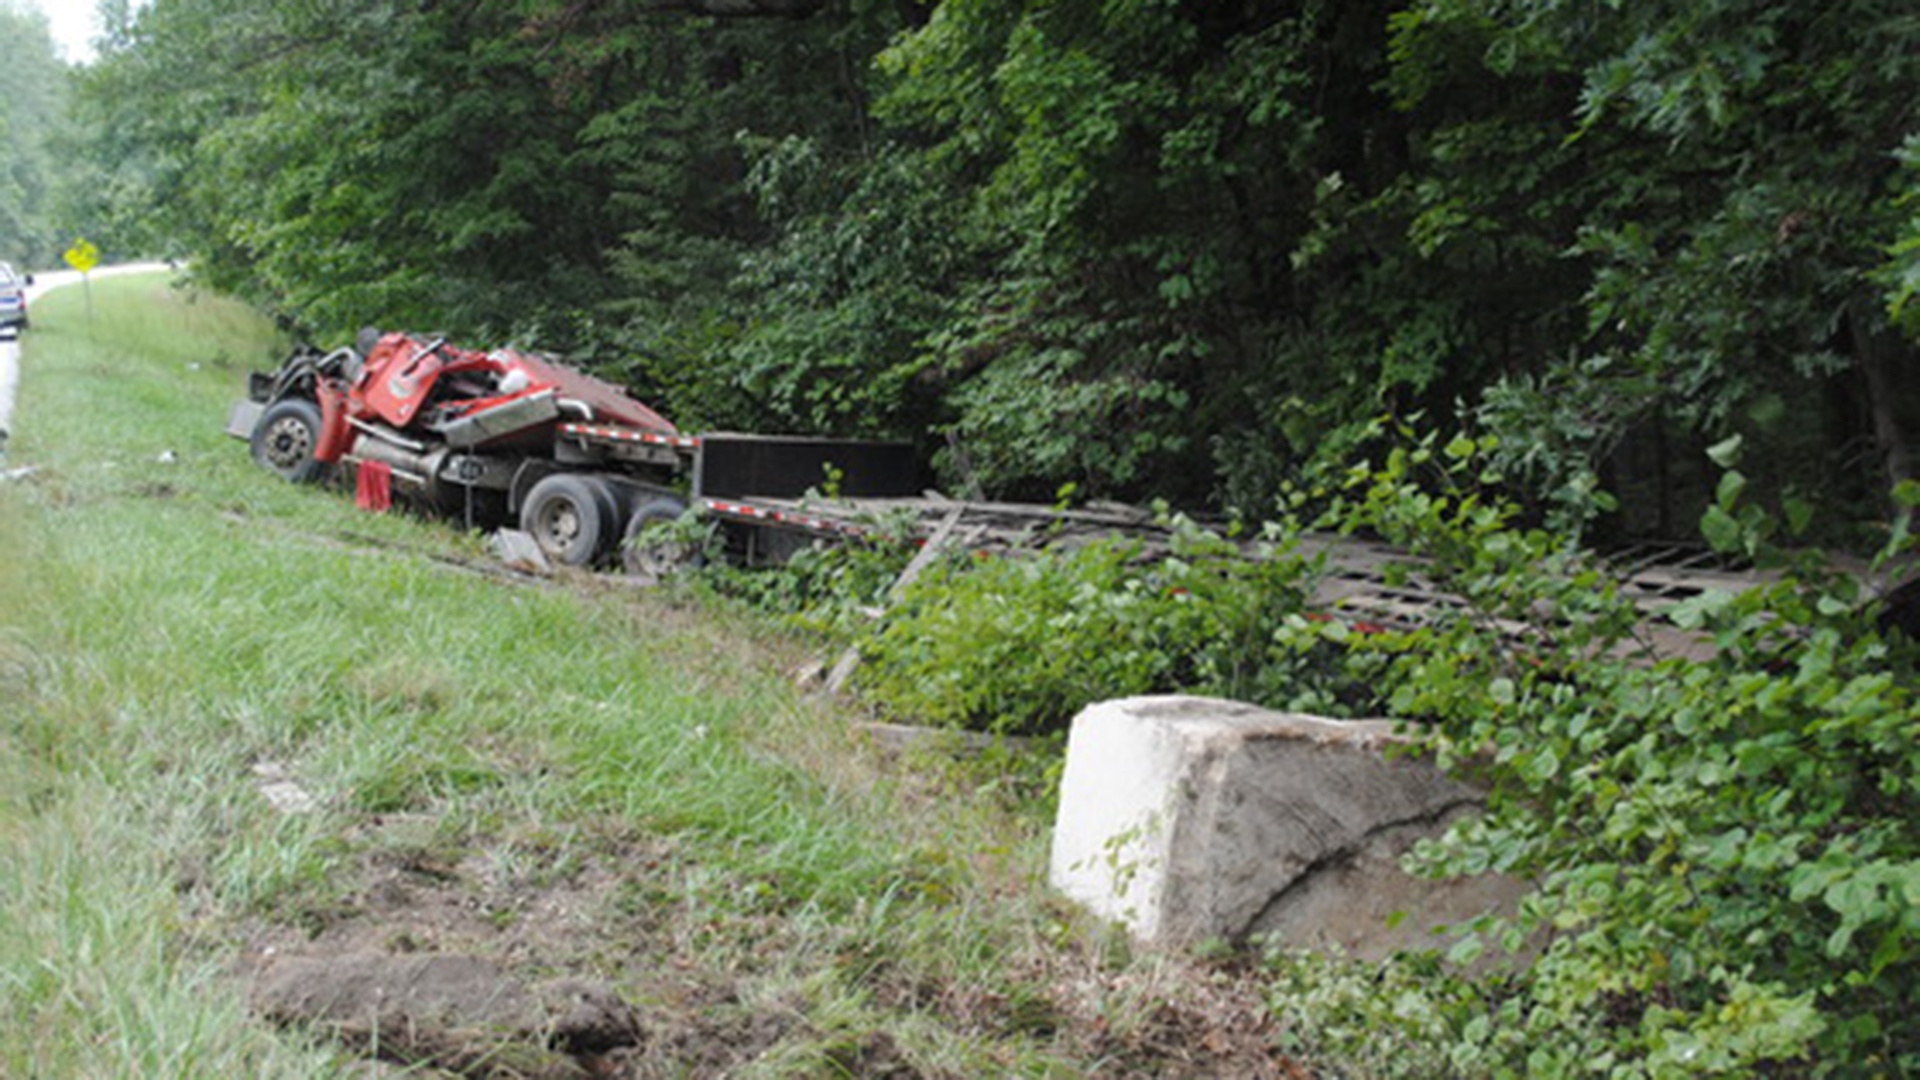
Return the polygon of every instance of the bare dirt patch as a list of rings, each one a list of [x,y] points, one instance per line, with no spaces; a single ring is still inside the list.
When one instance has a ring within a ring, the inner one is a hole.
[[[254,929],[236,973],[248,983],[256,1011],[271,1022],[316,1027],[367,1055],[492,1080],[510,1077],[614,1077],[626,1079],[727,1076],[786,1040],[814,1037],[801,1002],[785,1007],[752,1004],[751,971],[718,968],[702,953],[670,879],[685,861],[669,840],[595,837],[577,849],[542,851],[521,841],[480,844],[462,853],[395,840],[420,824],[397,815],[370,822],[363,838],[374,841],[342,868],[327,899],[312,898]],[[914,1078],[932,1075],[912,1068],[886,1033],[876,1031],[834,1051],[859,1070],[833,1074]]]
[[[485,958],[452,954],[405,955],[367,952],[317,956],[278,956],[261,965],[250,993],[254,1009],[273,1022],[314,1026],[367,1053],[394,1061],[431,1065],[471,1076],[521,1080],[567,1080],[603,1074],[602,1055],[638,1044],[644,1036],[632,1011],[609,986],[566,979],[530,987]]]

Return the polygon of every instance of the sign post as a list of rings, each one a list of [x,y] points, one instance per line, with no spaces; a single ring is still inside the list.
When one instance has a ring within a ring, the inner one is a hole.
[[[95,245],[84,239],[79,239],[63,255],[64,261],[71,267],[82,274],[87,314],[89,323],[93,322],[93,311],[90,288],[90,271],[99,263],[99,251]]]

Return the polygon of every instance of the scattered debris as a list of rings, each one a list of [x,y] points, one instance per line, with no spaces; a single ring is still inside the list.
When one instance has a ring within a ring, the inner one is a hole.
[[[178,457],[175,451],[171,449],[167,449],[162,451],[155,459],[156,463],[163,464],[174,464],[178,462]]]
[[[848,646],[840,655],[826,676],[825,687],[831,693],[840,693],[847,687],[860,662],[860,655],[856,646]]]
[[[312,812],[318,808],[318,800],[309,792],[293,779],[287,769],[279,763],[270,761],[260,761],[253,765],[252,772],[259,781],[258,790],[274,809],[286,814],[302,814]]]
[[[0,471],[0,482],[12,482],[26,479],[36,474],[39,470],[37,466],[24,466]]]
[[[942,519],[924,545],[909,562],[889,589],[887,595],[889,602],[898,598],[914,582],[927,566],[946,549],[963,514],[962,508],[954,508]],[[826,690],[837,695],[847,687],[861,660],[857,646],[848,646],[835,661],[826,677]],[[870,618],[878,619],[884,616],[884,609],[876,609],[867,613]],[[969,538],[960,542],[962,546],[978,536],[979,530],[975,529],[969,534]]]
[[[500,529],[489,537],[489,548],[501,561],[511,568],[525,572],[543,575],[551,574],[552,566],[546,555],[532,535],[524,531],[512,529]]]

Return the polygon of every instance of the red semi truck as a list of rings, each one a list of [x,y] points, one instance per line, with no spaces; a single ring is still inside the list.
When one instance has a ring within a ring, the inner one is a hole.
[[[730,538],[750,561],[780,557],[800,535],[833,535],[856,526],[746,499],[790,500],[825,482],[832,465],[837,493],[850,497],[910,497],[919,494],[921,472],[909,446],[893,443],[730,434],[689,435],[622,389],[544,356],[512,349],[478,351],[413,334],[366,331],[353,346],[326,352],[302,347],[271,373],[255,373],[229,420],[228,433],[249,440],[256,460],[290,482],[317,482],[350,470],[364,500],[379,504],[393,494],[488,527],[517,521],[552,562],[593,567],[617,556],[632,571],[657,574],[659,553],[629,543],[649,525],[679,518],[692,503],[733,528]]]

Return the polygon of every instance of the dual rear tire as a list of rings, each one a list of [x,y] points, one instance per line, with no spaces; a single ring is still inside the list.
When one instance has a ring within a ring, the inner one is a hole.
[[[589,567],[599,565],[619,545],[619,562],[629,574],[655,582],[697,559],[697,552],[686,550],[689,545],[643,540],[643,535],[650,526],[676,520],[686,511],[686,503],[671,495],[653,495],[641,498],[629,513],[630,503],[614,485],[594,476],[558,472],[536,482],[521,502],[520,527],[532,537],[550,561],[566,566]]]
[[[611,486],[595,477],[566,473],[548,475],[534,484],[521,503],[520,518],[521,529],[530,534],[550,561],[568,566],[589,567],[599,563],[611,546],[620,518],[618,500]]]
[[[643,501],[628,519],[621,546],[621,565],[629,576],[649,584],[656,584],[683,570],[697,568],[704,562],[703,544],[682,537],[666,536],[648,532],[654,526],[677,522],[687,510],[687,504],[677,497],[662,495]]]

